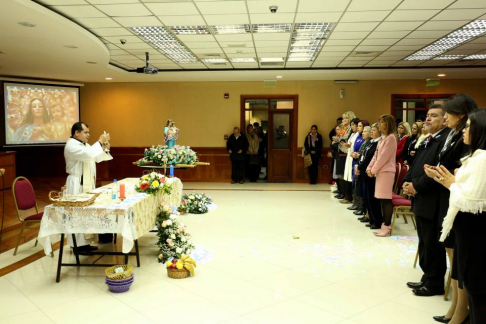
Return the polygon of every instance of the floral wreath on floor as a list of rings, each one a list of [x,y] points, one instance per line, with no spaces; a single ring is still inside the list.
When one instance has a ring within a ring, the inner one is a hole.
[[[187,231],[186,226],[178,221],[179,213],[169,205],[164,205],[159,208],[159,213],[156,220],[156,224],[158,232],[157,235],[159,239],[157,243],[160,249],[160,253],[158,257],[159,263],[181,259],[183,255],[189,255],[195,248],[191,240],[191,234]]]
[[[138,161],[138,164],[141,165],[152,163],[163,166],[169,166],[179,164],[193,165],[197,162],[199,162],[196,152],[192,150],[189,146],[184,146],[176,145],[170,148],[167,146],[160,145],[158,146],[153,146],[150,148],[146,148],[144,153],[144,157]]]
[[[154,170],[150,170],[141,177],[138,184],[136,184],[135,189],[138,192],[146,193],[148,194],[155,195],[159,192],[162,192],[164,194],[170,194],[172,190],[171,185],[166,181],[166,177],[162,174]]]
[[[180,205],[179,210],[189,213],[198,214],[203,214],[208,212],[209,210],[208,206],[213,204],[212,197],[207,196],[203,193],[199,194],[200,193],[193,193],[189,195],[184,195],[182,198],[181,207]]]

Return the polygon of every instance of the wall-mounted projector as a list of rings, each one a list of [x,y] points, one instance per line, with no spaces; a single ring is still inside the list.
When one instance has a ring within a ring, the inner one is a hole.
[[[137,73],[154,74],[158,74],[158,68],[155,67],[150,65],[149,62],[149,54],[150,53],[146,52],[146,65],[145,67],[137,68]]]

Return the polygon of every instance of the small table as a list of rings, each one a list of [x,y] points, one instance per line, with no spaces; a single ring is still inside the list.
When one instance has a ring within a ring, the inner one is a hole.
[[[154,228],[161,201],[179,207],[182,195],[182,182],[177,178],[167,178],[172,187],[172,192],[168,196],[160,193],[154,196],[143,193],[133,192],[134,185],[139,182],[139,178],[127,178],[118,182],[126,184],[127,197],[123,202],[119,199],[111,200],[108,194],[103,194],[98,197],[93,205],[82,207],[74,207],[49,205],[44,208],[44,215],[41,222],[38,238],[39,242],[43,245],[46,255],[52,251],[50,235],[61,234],[61,241],[58,264],[56,282],[60,281],[61,266],[110,266],[114,264],[82,264],[79,260],[79,255],[125,255],[125,263],[128,263],[128,255],[134,255],[137,259],[137,266],[140,266],[139,252],[137,239],[149,232]],[[99,233],[120,233],[123,237],[122,252],[78,252],[74,235],[76,233],[84,233],[88,234]],[[76,264],[62,263],[64,235],[73,235],[74,251],[76,258]],[[110,189],[111,184],[100,188],[106,190]],[[136,252],[130,252],[134,246]]]

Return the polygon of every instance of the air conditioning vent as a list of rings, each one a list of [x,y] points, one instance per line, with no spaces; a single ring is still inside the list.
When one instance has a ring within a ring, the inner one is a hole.
[[[214,53],[216,54],[204,54],[204,57],[213,58],[217,58],[221,57],[221,54],[220,54]]]
[[[383,52],[373,51],[356,51],[349,55],[351,57],[375,57],[381,54]]]
[[[239,48],[246,47],[246,43],[241,43],[239,44],[228,44],[228,47],[233,48]]]
[[[260,62],[260,65],[263,66],[283,66],[284,64],[284,62]]]
[[[211,65],[214,66],[212,65],[221,66],[225,66],[228,64],[224,63],[210,63],[210,65]]]

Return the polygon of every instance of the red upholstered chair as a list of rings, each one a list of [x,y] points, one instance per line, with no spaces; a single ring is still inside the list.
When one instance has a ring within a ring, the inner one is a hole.
[[[394,229],[396,219],[401,214],[404,218],[404,222],[408,225],[407,215],[411,217],[414,227],[416,230],[415,216],[411,210],[411,201],[408,199],[402,196],[397,193],[393,193],[392,198],[392,203],[394,210],[392,219],[392,223],[391,236]],[[402,166],[400,174],[397,178],[398,193],[403,184],[403,180],[408,172],[408,166]]]
[[[12,185],[12,192],[16,209],[17,215],[19,220],[22,224],[22,227],[19,233],[13,255],[16,255],[21,238],[24,230],[29,229],[36,229],[40,228],[40,223],[44,212],[39,212],[33,187],[29,180],[24,177],[17,177],[14,181]],[[25,211],[30,210],[35,208],[35,214],[26,217],[22,217],[21,211]],[[34,246],[37,246],[37,238]]]
[[[398,182],[399,180],[402,169],[402,168],[401,164],[397,162],[396,165],[396,170],[393,189],[392,191],[395,193],[398,193],[400,189]]]

